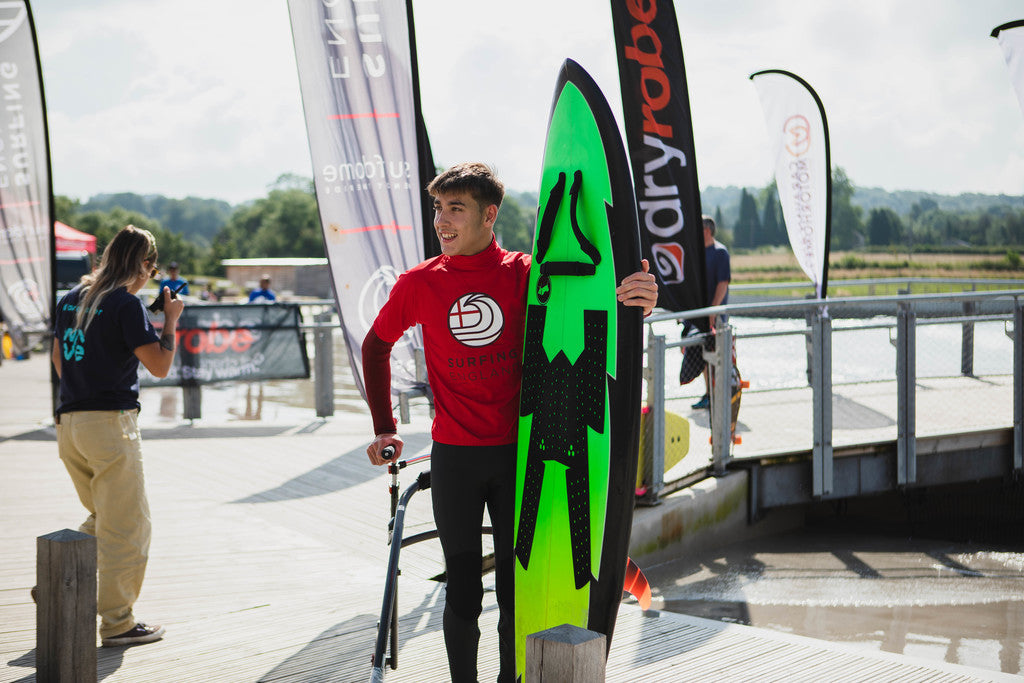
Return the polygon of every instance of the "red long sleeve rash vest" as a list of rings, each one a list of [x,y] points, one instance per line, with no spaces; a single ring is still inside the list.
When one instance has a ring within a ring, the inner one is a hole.
[[[392,347],[410,326],[422,325],[428,373],[435,404],[432,439],[451,445],[498,445],[515,443],[522,369],[522,349],[530,255],[502,250],[493,239],[488,249],[471,256],[437,256],[409,270],[398,279],[363,343],[363,366],[368,400],[376,434],[396,432],[391,403],[389,355]]]

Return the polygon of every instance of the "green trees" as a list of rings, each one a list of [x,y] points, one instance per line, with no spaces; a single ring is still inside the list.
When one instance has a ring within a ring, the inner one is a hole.
[[[98,194],[84,204],[77,207],[78,212],[109,212],[117,207],[153,218],[170,231],[179,234],[193,242],[202,246],[209,246],[216,232],[221,228],[232,213],[232,208],[228,201],[190,197],[183,199],[170,198],[158,195],[148,195],[144,196],[132,193]]]
[[[164,267],[171,261],[179,262],[182,272],[194,272],[200,261],[201,248],[183,237],[162,227],[159,222],[140,213],[115,206],[110,212],[92,211],[80,214],[73,214],[68,217],[74,227],[97,237],[97,254],[99,255],[114,236],[126,225],[130,224],[152,232],[156,240],[160,257],[160,265]]]
[[[716,227],[716,239],[730,247],[732,246],[732,238],[730,237],[731,233],[725,223],[720,206],[717,206],[713,217]]]
[[[867,227],[869,243],[873,246],[883,246],[895,244],[900,240],[904,230],[902,221],[895,211],[887,207],[871,209],[868,218]]]
[[[527,193],[516,194],[511,192],[506,194],[499,212],[494,228],[495,233],[499,242],[505,249],[530,253],[532,250],[537,208],[537,202],[535,197]]]
[[[776,180],[773,180],[760,194],[762,208],[760,237],[756,242],[756,246],[767,245],[788,245],[788,235],[782,214],[782,208],[778,196]]]
[[[733,245],[738,248],[751,248],[756,246],[758,237],[761,232],[761,224],[756,203],[753,196],[748,193],[745,188],[741,191],[739,207],[739,217],[733,229]]]
[[[830,249],[835,250],[846,250],[861,247],[865,244],[864,227],[862,217],[863,209],[853,204],[852,199],[855,188],[843,168],[835,167],[832,176],[831,209],[831,242]]]
[[[323,257],[324,251],[312,181],[308,178],[285,174],[271,184],[266,197],[234,207],[220,200],[192,198],[179,199],[127,193],[95,196],[86,202],[58,195],[54,202],[56,219],[97,236],[99,250],[127,223],[151,230],[157,236],[162,264],[177,260],[187,275],[222,275],[221,259],[255,257]],[[835,251],[852,249],[949,250],[1024,251],[1024,197],[965,195],[951,197],[904,191],[889,193],[877,189],[858,190],[842,168],[833,169],[831,250]],[[720,239],[732,248],[752,249],[789,243],[774,180],[763,188],[707,188],[701,197],[707,213],[713,206]],[[508,191],[494,228],[500,242],[508,249],[530,252],[535,227],[537,199],[534,194]],[[862,193],[867,199],[862,205],[857,196]]]
[[[215,274],[221,274],[220,260],[230,258],[280,257],[324,257],[323,241],[315,198],[309,189],[272,189],[267,197],[236,209],[214,239],[210,256],[205,265],[205,271]]]

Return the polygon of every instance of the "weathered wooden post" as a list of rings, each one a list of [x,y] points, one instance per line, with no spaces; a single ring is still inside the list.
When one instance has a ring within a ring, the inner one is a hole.
[[[201,386],[194,380],[187,380],[182,386],[183,398],[183,419],[194,420],[201,419]]]
[[[525,679],[528,683],[598,683],[605,680],[606,662],[606,635],[568,624],[564,624],[528,636],[526,646]]]
[[[41,682],[80,683],[95,683],[97,679],[96,632],[97,591],[96,538],[80,532],[65,529],[37,538],[36,655],[37,680]]]

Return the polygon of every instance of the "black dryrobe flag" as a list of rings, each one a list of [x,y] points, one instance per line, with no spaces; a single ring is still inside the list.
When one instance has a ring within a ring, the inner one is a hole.
[[[298,72],[313,166],[315,187],[326,250],[353,374],[363,396],[361,343],[397,277],[432,253],[440,253],[429,224],[424,218],[427,203],[424,187],[434,175],[419,106],[411,6],[406,0],[379,0],[372,2],[312,0],[288,0]],[[414,348],[423,346],[417,327],[396,344],[392,353],[393,388],[400,391],[416,385]]]
[[[643,255],[650,262],[659,284],[658,306],[675,312],[700,308],[710,303],[705,280],[705,258],[699,189],[695,159],[692,125],[679,29],[672,0],[612,0],[611,4],[623,106],[625,132],[636,192]],[[692,321],[703,331],[708,331],[707,317]]]
[[[33,24],[28,3],[21,1],[0,2],[0,310],[19,353],[39,337],[47,336],[54,302],[53,274],[53,215],[48,140],[42,84]]]

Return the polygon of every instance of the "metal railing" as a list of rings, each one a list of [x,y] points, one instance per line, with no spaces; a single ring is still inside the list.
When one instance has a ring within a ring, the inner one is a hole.
[[[833,491],[832,350],[833,329],[829,309],[870,309],[873,316],[880,307],[891,311],[895,325],[865,324],[858,329],[894,328],[896,336],[889,339],[896,348],[897,418],[897,484],[913,484],[917,477],[916,436],[916,332],[920,325],[961,323],[961,374],[973,374],[974,324],[979,322],[1001,320],[1013,342],[1013,470],[1019,474],[1024,466],[1024,313],[1022,307],[1023,289],[953,293],[838,298],[823,300],[797,300],[718,306],[676,313],[662,313],[648,317],[645,375],[650,419],[650,445],[640,456],[646,491],[643,500],[653,505],[665,489],[666,350],[706,343],[711,335],[699,335],[671,343],[654,329],[655,324],[725,314],[738,317],[760,315],[807,319],[804,330],[741,335],[737,339],[790,334],[804,335],[807,343],[808,381],[812,394],[812,488],[814,497],[826,497]],[[709,389],[711,404],[711,463],[704,474],[712,476],[724,474],[733,458],[730,418],[730,394],[729,381],[715,381]],[[714,350],[702,352],[714,377],[731,377],[733,328],[724,325],[714,336]],[[943,318],[918,321],[917,308],[927,306],[934,317],[936,305],[949,311]],[[1002,312],[971,315],[983,305]],[[843,331],[859,328],[844,326]]]
[[[912,484],[916,478],[916,386],[917,371],[916,332],[924,325],[960,323],[962,331],[960,372],[967,376],[973,373],[975,324],[1001,320],[1013,344],[1012,378],[1013,469],[1019,473],[1024,467],[1024,313],[1024,289],[957,293],[835,298],[822,301],[802,299],[712,307],[677,313],[658,313],[648,318],[645,376],[648,395],[650,439],[640,458],[647,492],[642,500],[654,504],[661,495],[699,477],[724,475],[733,459],[729,382],[714,382],[712,392],[710,467],[698,472],[688,471],[681,479],[665,482],[666,398],[666,353],[670,349],[706,344],[708,337],[703,334],[673,342],[655,331],[655,324],[727,313],[738,318],[755,315],[806,320],[806,325],[796,330],[735,334],[733,328],[725,325],[715,336],[714,350],[702,352],[716,377],[731,377],[733,341],[792,335],[804,337],[807,351],[807,382],[812,394],[812,418],[813,494],[827,497],[833,490],[832,342],[835,333],[876,329],[891,329],[890,341],[896,349],[898,484]],[[300,328],[313,333],[313,375],[316,413],[319,418],[334,415],[335,388],[334,335],[339,329],[331,300],[307,302],[315,322],[302,324]],[[894,323],[869,322],[833,329],[830,309],[860,309],[873,316],[880,306],[890,311]],[[421,394],[415,393],[400,396],[399,409],[401,422],[409,423],[409,400]],[[186,394],[186,418],[199,418],[198,389],[191,402]],[[931,316],[938,304],[947,312],[942,318],[918,318],[918,308],[927,305]],[[418,374],[425,372],[420,358]],[[912,283],[894,280],[909,287]]]

